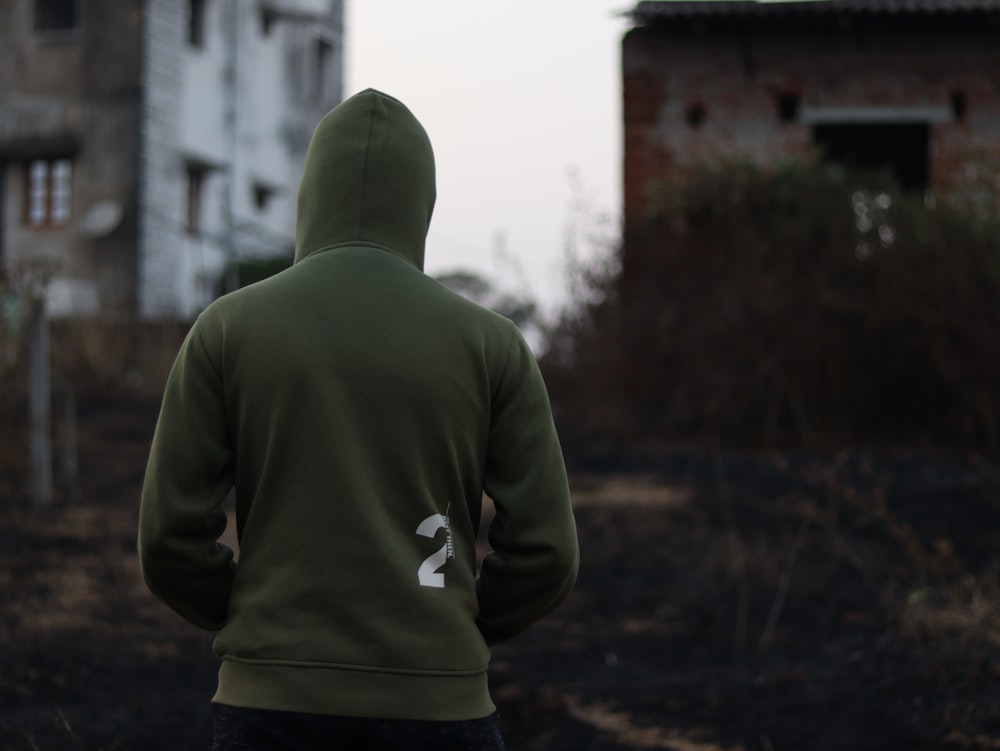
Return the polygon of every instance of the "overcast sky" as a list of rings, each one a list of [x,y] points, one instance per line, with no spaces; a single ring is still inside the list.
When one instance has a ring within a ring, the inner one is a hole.
[[[437,165],[438,199],[428,240],[426,270],[433,274],[458,268],[476,271],[505,288],[523,285],[549,310],[563,300],[567,232],[580,227],[579,213],[594,222],[601,214],[618,222],[621,197],[621,163],[620,44],[628,23],[619,15],[635,3],[608,0],[509,0],[500,3],[476,0],[346,0],[345,97],[371,86],[401,99],[425,125],[434,146]],[[581,201],[588,206],[581,213],[570,206]],[[579,254],[593,252],[582,242]]]

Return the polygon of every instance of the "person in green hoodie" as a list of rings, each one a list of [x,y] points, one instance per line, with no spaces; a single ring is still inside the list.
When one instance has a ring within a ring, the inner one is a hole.
[[[191,623],[217,632],[213,648],[221,660],[214,702],[215,748],[503,749],[503,741],[487,682],[490,647],[521,633],[567,598],[576,580],[579,552],[566,472],[544,382],[529,347],[512,322],[463,298],[423,273],[425,240],[436,196],[434,157],[425,129],[401,102],[373,89],[347,99],[320,122],[311,141],[298,196],[295,262],[289,270],[217,299],[196,319],[178,354],[164,391],[141,496],[138,547],[142,576],[153,593]],[[484,491],[496,506],[487,536],[491,550],[479,561],[476,546]],[[228,521],[223,502],[233,488],[239,555],[218,540]]]

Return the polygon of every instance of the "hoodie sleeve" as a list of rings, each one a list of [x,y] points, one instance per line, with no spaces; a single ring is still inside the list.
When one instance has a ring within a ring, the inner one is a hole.
[[[217,541],[226,526],[226,514],[221,504],[233,485],[234,451],[228,430],[221,375],[210,358],[199,320],[184,341],[168,378],[142,490],[138,542],[139,559],[143,578],[151,591],[184,618],[203,629],[218,629],[224,626],[235,567],[232,550]]]
[[[579,559],[578,544],[563,457],[554,426],[547,392],[534,356],[519,333],[515,334],[500,380],[494,390],[484,487],[497,509],[487,535],[492,549],[483,562],[477,588],[479,607],[478,626],[489,645],[512,638],[548,613],[568,596],[576,580]]]

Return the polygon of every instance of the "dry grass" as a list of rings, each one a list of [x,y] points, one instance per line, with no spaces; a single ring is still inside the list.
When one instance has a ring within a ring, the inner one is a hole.
[[[613,475],[603,476],[578,474],[574,477],[573,490],[573,501],[576,506],[627,505],[634,505],[646,507],[676,508],[685,506],[691,502],[693,497],[693,489],[689,486],[667,484],[653,475]]]
[[[928,495],[910,466],[843,456],[737,458],[688,456],[643,474],[574,474],[572,484],[584,558],[580,582],[570,600],[530,632],[496,651],[495,696],[518,747],[530,751],[583,748],[700,751],[767,751],[782,748],[1000,748],[990,710],[1000,698],[1000,593],[993,568],[969,562],[968,548],[995,538],[989,515],[997,496],[986,469],[950,475],[951,465],[926,475],[940,487]],[[118,416],[103,402],[81,423],[82,497],[42,513],[4,506],[0,537],[1,645],[8,645],[0,688],[12,709],[0,719],[0,742],[16,749],[96,749],[118,747],[166,748],[206,704],[215,664],[204,635],[194,633],[144,591],[136,568],[134,540],[141,467],[154,414],[126,404]],[[876,745],[871,736],[887,726],[904,738],[934,736],[929,744]],[[925,517],[945,502],[954,527]],[[189,737],[206,738],[207,724],[189,730]],[[149,730],[156,716],[163,730]]]
[[[595,704],[583,704],[576,697],[568,696],[565,700],[569,715],[576,720],[614,738],[625,746],[631,749],[666,749],[670,751],[745,751],[744,745],[723,746],[712,742],[692,738],[691,734],[664,727],[641,727],[636,725],[628,713],[615,708],[612,704],[605,703]]]
[[[900,617],[901,626],[907,637],[921,643],[938,640],[954,641],[963,648],[984,648],[992,651],[1000,649],[1000,584],[995,577],[965,575],[944,585],[922,587],[912,590],[906,598]],[[1000,675],[1000,657],[996,658],[990,669]]]

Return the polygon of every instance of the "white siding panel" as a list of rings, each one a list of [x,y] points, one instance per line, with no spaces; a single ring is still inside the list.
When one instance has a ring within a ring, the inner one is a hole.
[[[181,280],[177,272],[182,252],[184,177],[177,158],[182,79],[182,52],[184,48],[185,4],[174,0],[148,0],[144,20],[143,69],[143,103],[141,143],[139,234],[137,281],[138,285],[137,304],[140,317],[147,319],[174,317],[178,312]]]

